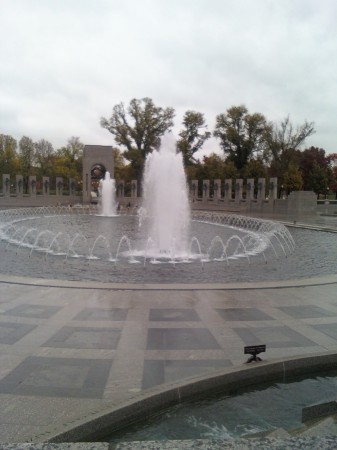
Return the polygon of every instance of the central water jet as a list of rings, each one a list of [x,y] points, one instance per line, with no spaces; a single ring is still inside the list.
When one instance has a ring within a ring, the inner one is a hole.
[[[151,245],[148,251],[149,256],[158,257],[173,257],[186,258],[189,252],[188,248],[190,225],[190,208],[188,198],[188,192],[182,157],[182,153],[176,153],[175,143],[171,142],[166,138],[165,144],[161,146],[160,151],[154,151],[148,155],[145,164],[143,187],[143,204],[140,212],[141,226],[146,226],[148,235]]]

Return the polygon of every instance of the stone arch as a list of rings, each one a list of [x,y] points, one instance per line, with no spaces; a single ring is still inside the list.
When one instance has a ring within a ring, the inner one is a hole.
[[[104,165],[99,163],[95,163],[92,167],[90,172],[91,176],[91,202],[94,203],[98,201],[97,199],[99,196],[99,186],[102,179],[104,179],[105,174],[107,170]]]
[[[107,170],[110,174],[111,178],[114,178],[114,152],[112,146],[85,145],[83,153],[83,175],[82,179],[83,201],[84,205],[95,201],[96,197],[98,194],[98,186],[99,182],[104,176]]]

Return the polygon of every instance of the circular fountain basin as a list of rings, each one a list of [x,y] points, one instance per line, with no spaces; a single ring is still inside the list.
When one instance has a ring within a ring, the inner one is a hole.
[[[111,217],[102,217],[93,208],[38,208],[34,209],[22,209],[0,212],[0,249],[6,256],[0,260],[0,272],[14,275],[73,280],[89,280],[107,282],[168,283],[214,283],[277,280],[307,277],[335,272],[335,252],[337,235],[306,230],[292,230],[291,234],[282,224],[239,216],[200,213],[192,219],[188,249],[183,252],[173,244],[171,250],[164,252],[153,251],[150,238],[145,232],[139,230],[137,215],[122,215]]]

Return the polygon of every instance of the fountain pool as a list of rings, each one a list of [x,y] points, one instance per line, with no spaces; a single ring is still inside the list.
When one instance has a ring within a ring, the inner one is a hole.
[[[193,213],[190,225],[190,235],[187,246],[189,250],[188,254],[175,253],[174,248],[167,253],[154,254],[149,250],[147,230],[139,227],[138,215],[121,215],[113,217],[100,217],[96,208],[60,208],[27,208],[0,211],[0,251],[3,256],[0,260],[0,272],[13,275],[74,280],[89,280],[107,282],[166,283],[209,283],[242,282],[302,278],[323,274],[335,273],[335,251],[337,238],[335,234],[306,230],[293,229],[291,235],[286,227],[278,223],[240,216],[211,213]],[[294,240],[297,246],[294,252]]]
[[[318,235],[308,237],[304,231],[305,246],[295,249],[295,239],[284,225],[272,221],[221,213],[201,212],[191,213],[181,152],[177,154],[175,143],[166,138],[165,143],[159,150],[149,154],[145,162],[143,189],[143,200],[140,208],[133,208],[133,214],[116,214],[114,182],[107,171],[106,177],[101,183],[102,209],[81,207],[65,208],[28,208],[0,211],[0,249],[7,254],[0,262],[0,271],[4,273],[76,280],[94,280],[107,282],[172,283],[221,283],[231,281],[246,281],[275,280],[304,277],[335,271],[335,255],[327,255],[335,247],[335,237],[329,237],[332,242],[324,247],[323,259],[317,249],[321,243],[326,244],[326,239]]]
[[[266,433],[279,429],[287,430],[290,434],[294,429],[299,435],[308,428],[302,422],[302,409],[310,405],[334,401],[337,383],[337,374],[335,370],[327,372],[298,377],[293,377],[286,381],[281,378],[275,382],[263,383],[237,390],[234,395],[217,393],[204,399],[201,392],[201,399],[185,401],[153,415],[149,418],[112,433],[104,439],[113,443],[131,441],[153,441],[210,439],[233,440],[250,436],[258,437]],[[328,430],[336,432],[336,423]]]
[[[101,281],[164,282],[186,282],[205,281],[204,273],[208,281],[224,282],[224,273],[233,271],[229,267],[232,261],[242,261],[237,266],[252,266],[252,259],[258,259],[265,264],[270,260],[287,257],[293,252],[295,245],[292,236],[284,226],[274,222],[236,216],[202,213],[195,215],[192,222],[182,155],[176,152],[176,145],[168,134],[160,149],[149,154],[146,158],[143,185],[143,202],[136,215],[112,217],[116,213],[114,180],[110,179],[110,173],[106,172],[104,180],[100,182],[101,200],[100,214],[94,213],[88,208],[72,208],[56,210],[47,208],[5,211],[0,214],[0,238],[7,254],[7,258],[2,258],[2,270],[12,274],[19,270],[20,274],[47,276],[76,279],[97,279]]]

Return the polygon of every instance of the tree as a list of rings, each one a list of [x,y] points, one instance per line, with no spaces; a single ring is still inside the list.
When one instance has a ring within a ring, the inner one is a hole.
[[[324,193],[322,194],[327,193],[329,182],[329,180],[327,172],[315,161],[310,172],[309,183],[308,189],[313,190],[319,197],[319,194]]]
[[[202,162],[198,161],[195,165],[186,166],[187,178],[189,182],[194,179],[199,180],[203,180],[207,179],[213,181],[217,179],[223,180],[226,179],[235,179],[239,177],[239,174],[233,162],[215,153],[212,153],[208,156],[204,156]],[[201,190],[198,195],[202,195]]]
[[[45,176],[49,176],[49,177],[53,175],[54,167],[55,153],[52,144],[44,139],[40,139],[35,145],[35,154],[37,169],[37,173],[40,177]]]
[[[264,116],[259,113],[249,114],[247,108],[243,105],[239,106],[233,106],[227,110],[227,114],[221,114],[216,117],[216,125],[213,133],[215,137],[220,139],[220,145],[226,155],[227,153],[230,160],[233,162],[240,173],[244,167],[254,154],[263,150],[264,146],[265,129],[267,124]]]
[[[66,146],[61,148],[57,150],[56,155],[54,173],[67,179],[72,178],[76,180],[80,180],[82,175],[82,161],[83,151],[84,145],[80,141],[79,137],[71,137],[68,141]]]
[[[332,153],[328,155],[328,157],[331,169],[331,178],[329,183],[329,187],[333,193],[334,191],[335,193],[335,197],[337,200],[337,153]]]
[[[120,149],[116,148],[114,148],[114,171],[115,179],[130,181],[132,180],[132,177],[130,164],[126,164],[126,160],[124,158]]]
[[[24,182],[24,189],[27,194],[28,191],[28,177],[34,174],[35,154],[35,145],[31,138],[27,137],[28,136],[23,136],[19,142],[19,155],[20,167]]]
[[[197,163],[193,156],[197,151],[201,149],[205,141],[211,137],[211,133],[208,131],[206,131],[207,127],[203,114],[195,111],[187,111],[184,116],[183,120],[183,124],[184,128],[179,134],[180,138],[177,142],[177,147],[178,151],[182,152],[185,167]]]
[[[116,144],[126,149],[123,154],[126,159],[130,161],[133,170],[133,174],[140,182],[142,174],[146,155],[154,150],[159,148],[162,136],[173,127],[174,109],[157,107],[150,98],[144,98],[140,100],[136,99],[132,99],[126,110],[123,103],[114,106],[110,119],[101,118],[100,125],[114,135]]]
[[[287,193],[288,194],[292,191],[302,190],[303,182],[301,173],[299,169],[296,165],[290,164],[287,169],[283,176],[283,182],[282,184],[283,188]]]
[[[325,153],[324,149],[317,148],[313,146],[301,152],[299,167],[301,171],[303,180],[303,185],[305,190],[313,190],[318,194],[325,191],[329,185],[329,181],[332,175],[331,164],[331,159]]]
[[[315,133],[314,127],[314,123],[305,121],[302,125],[294,126],[291,122],[288,115],[281,123],[280,125],[276,124],[268,124],[265,135],[266,147],[264,154],[264,158],[270,162],[274,169],[274,175],[278,175],[286,170],[290,162],[288,157],[293,153],[294,156],[308,137]]]
[[[211,180],[218,179],[224,179],[226,170],[226,161],[224,157],[214,153],[212,153],[208,156],[204,156],[202,162],[198,164],[196,175],[197,175],[197,179],[207,179]]]
[[[17,171],[18,167],[18,159],[16,151],[17,147],[17,142],[12,136],[8,135],[0,134],[0,174],[8,174],[13,177]]]
[[[81,142],[79,137],[76,137],[72,136],[72,137],[68,139],[67,145],[66,148],[70,158],[73,162],[77,161],[81,159],[83,155],[84,144]]]
[[[251,159],[245,166],[243,172],[243,178],[253,178],[256,180],[259,178],[266,178],[267,174],[267,169],[264,164],[261,157],[255,159]]]

